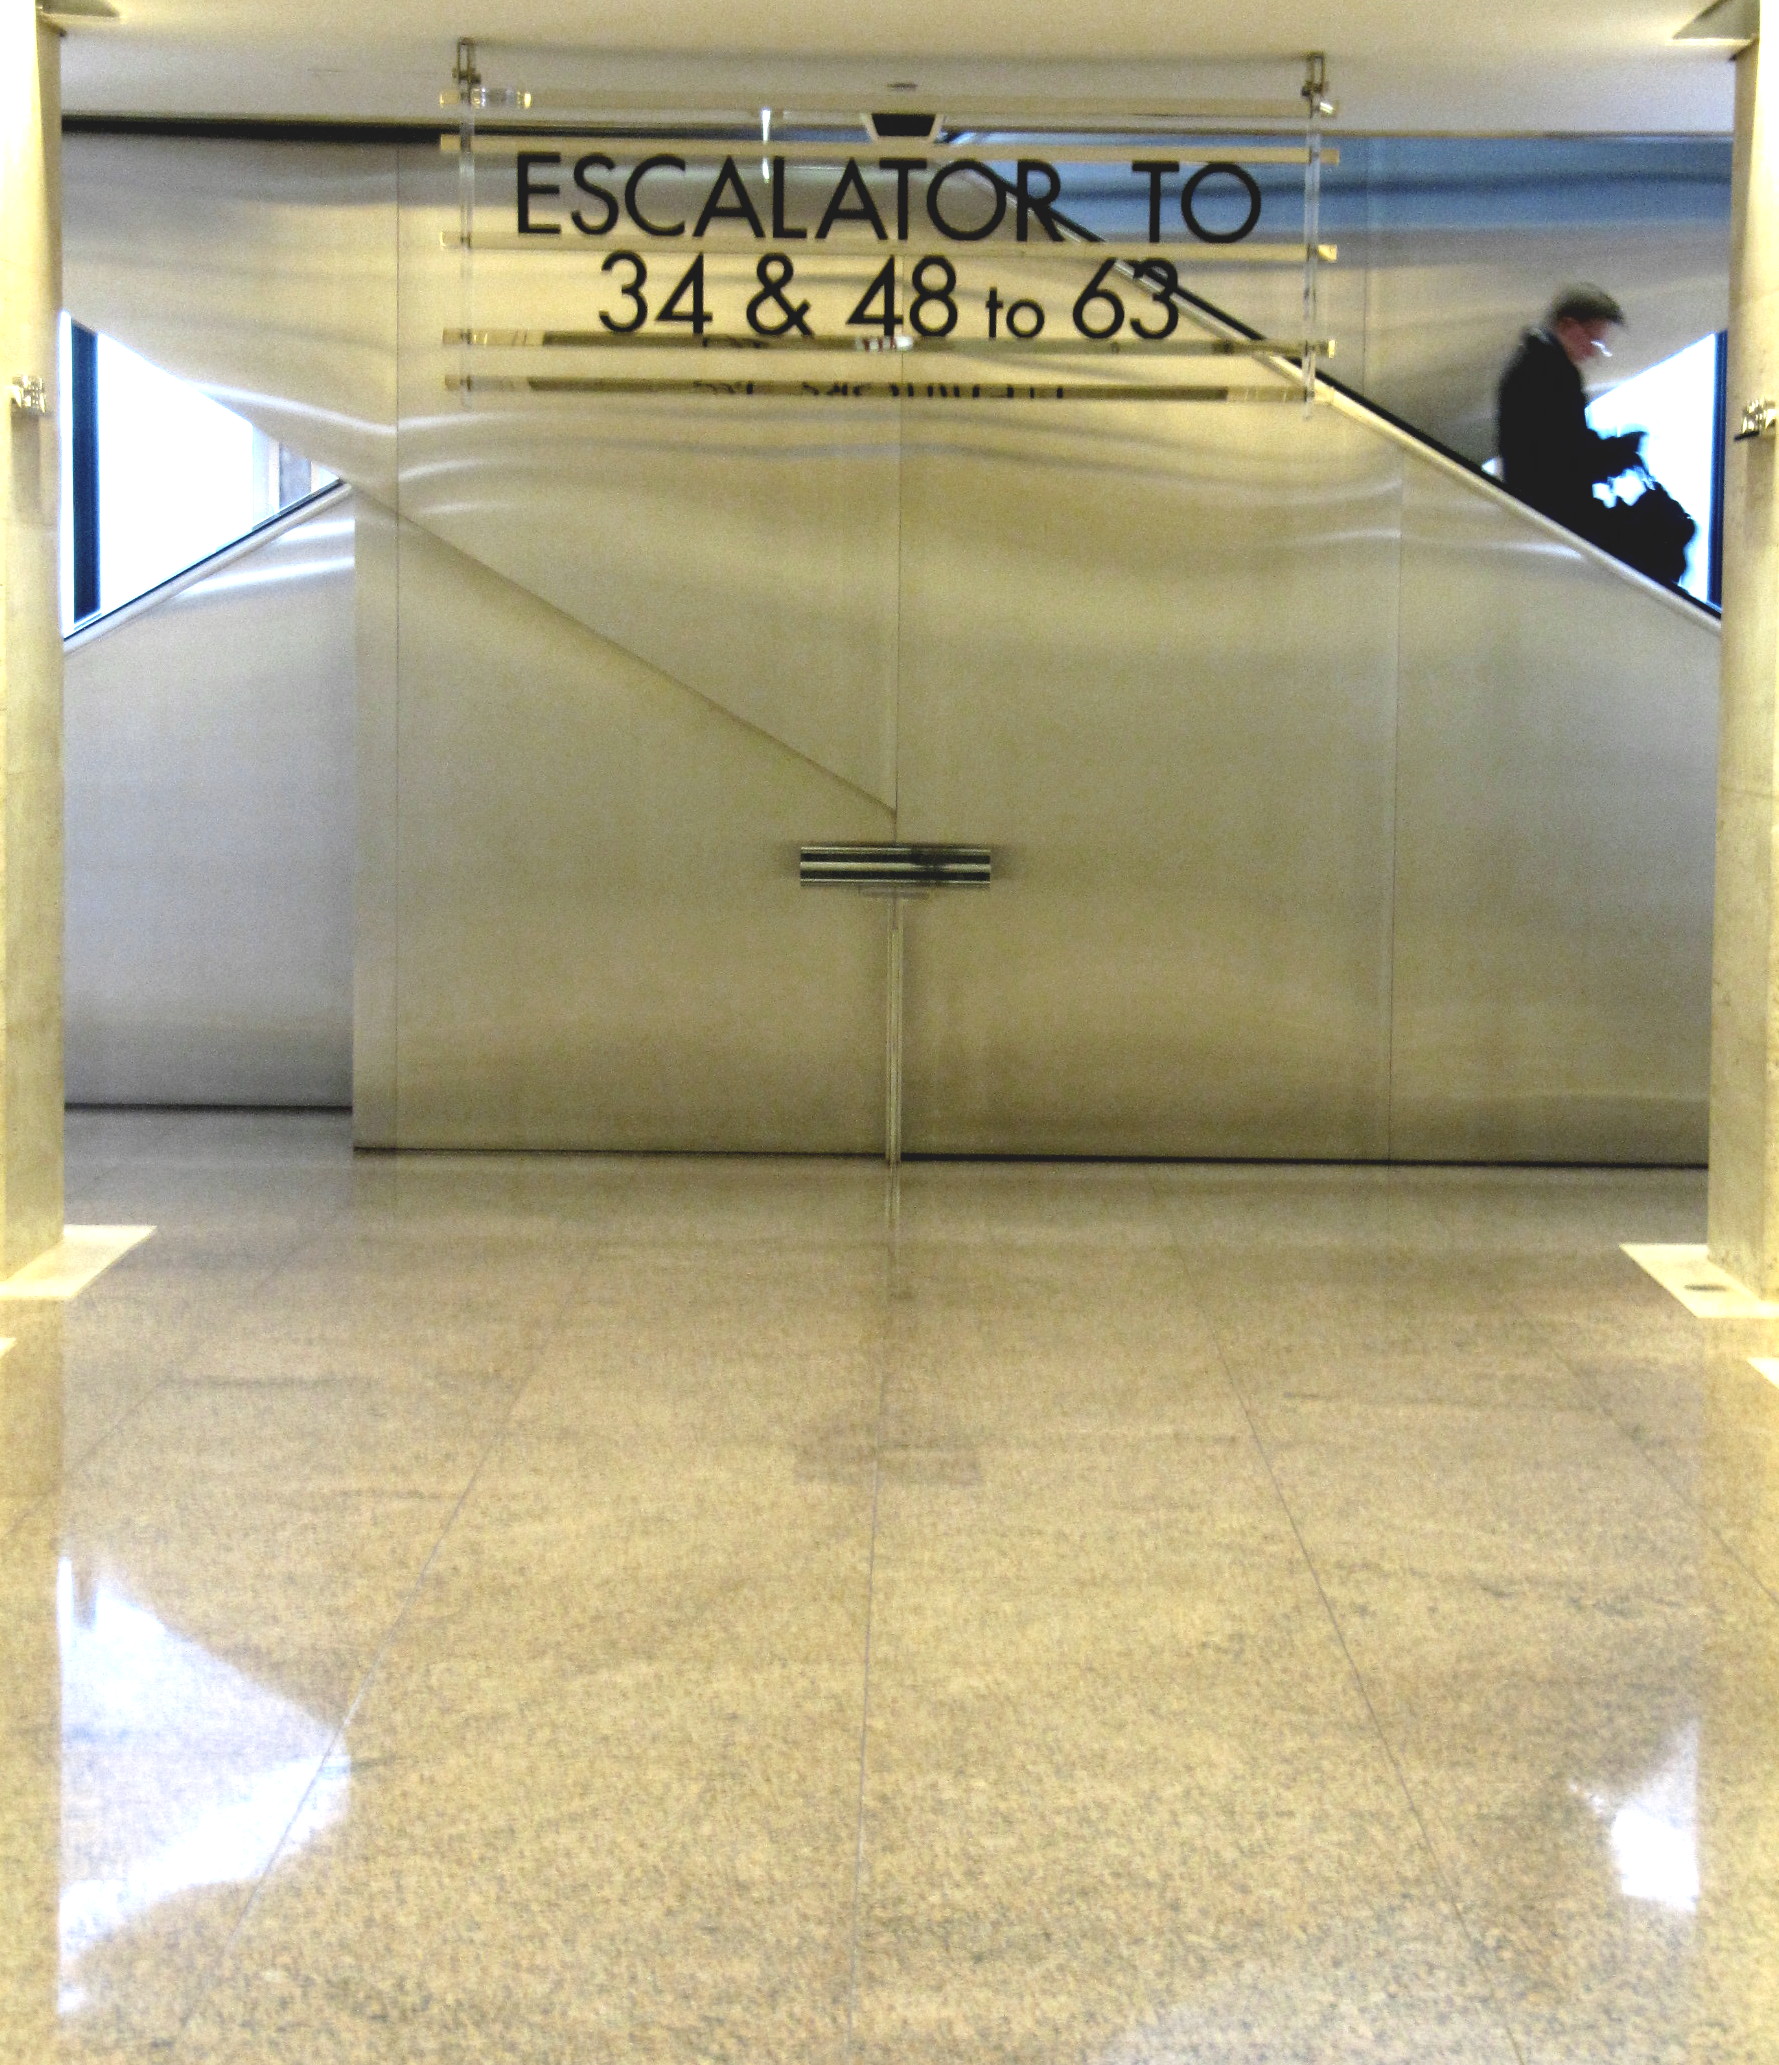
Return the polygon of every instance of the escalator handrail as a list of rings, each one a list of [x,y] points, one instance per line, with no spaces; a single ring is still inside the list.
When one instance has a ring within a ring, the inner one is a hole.
[[[98,634],[117,628],[120,622],[171,598],[174,594],[221,570],[226,564],[257,549],[316,514],[333,501],[345,499],[352,491],[349,483],[341,478],[309,492],[214,550],[126,600],[81,619],[63,635],[64,651],[71,650]]]
[[[1652,579],[1521,497],[1465,455],[1318,367],[1316,382],[1329,388],[1351,409],[1376,419],[1402,440],[1449,467],[1456,468],[1481,489],[1499,497],[1579,547],[1604,566],[1697,614],[1714,625],[1721,623],[1721,609],[1684,589]],[[1251,343],[1265,334],[1189,288],[1178,286],[1156,298],[1169,300]],[[1098,234],[1053,206],[1049,218],[1082,242],[1103,243]],[[989,165],[981,167],[1011,200],[1021,198],[1015,185]],[[1282,356],[1277,362],[1301,373],[1301,361]],[[1157,292],[1145,282],[1145,291]]]

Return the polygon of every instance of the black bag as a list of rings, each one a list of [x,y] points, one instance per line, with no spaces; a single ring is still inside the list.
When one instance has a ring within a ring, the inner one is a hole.
[[[1635,501],[1619,502],[1601,511],[1599,542],[1631,567],[1667,585],[1678,585],[1686,571],[1687,553],[1698,527],[1683,507],[1642,465],[1634,469],[1644,486]]]

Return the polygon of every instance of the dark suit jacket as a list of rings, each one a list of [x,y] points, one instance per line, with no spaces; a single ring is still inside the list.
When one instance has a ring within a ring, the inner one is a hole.
[[[1587,427],[1586,398],[1580,372],[1551,333],[1541,329],[1527,332],[1501,381],[1498,394],[1498,444],[1506,487],[1536,508],[1585,533],[1591,533],[1603,506],[1591,494],[1593,483],[1610,480],[1637,462],[1638,444],[1632,435],[1604,439]]]

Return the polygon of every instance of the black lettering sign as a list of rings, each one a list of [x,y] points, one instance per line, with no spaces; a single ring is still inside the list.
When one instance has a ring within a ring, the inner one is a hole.
[[[1103,341],[1113,336],[1124,326],[1125,312],[1121,298],[1103,284],[1117,261],[1108,259],[1095,272],[1075,303],[1072,311],[1075,327],[1081,335],[1097,341]],[[1105,309],[1103,316],[1090,313],[1097,307]]]
[[[781,157],[774,157],[771,162],[772,218],[772,232],[775,240],[798,240],[806,238],[808,233],[806,228],[788,225],[785,218],[785,160]]]
[[[935,228],[953,241],[979,241],[991,236],[1003,220],[1006,210],[1006,192],[1003,185],[984,163],[970,159],[948,161],[929,181],[926,194],[927,213]],[[962,227],[947,220],[940,205],[944,188],[954,178],[972,172],[989,185],[994,204],[993,211],[986,221],[976,227]]]
[[[570,222],[579,234],[593,239],[612,235],[626,218],[647,238],[704,237],[720,224],[742,224],[760,242],[821,241],[848,227],[865,227],[876,241],[910,241],[914,174],[929,173],[929,159],[884,156],[871,165],[846,157],[814,227],[788,221],[790,195],[784,155],[762,167],[771,197],[770,228],[733,155],[723,158],[694,221],[658,218],[645,196],[645,181],[658,172],[687,173],[687,159],[667,151],[641,158],[622,181],[612,155],[592,150],[573,160]],[[1014,176],[1006,179],[979,158],[956,158],[932,168],[924,186],[925,214],[933,229],[948,242],[985,242],[1001,230],[1011,209],[1014,242],[1066,241],[1059,214],[1064,178],[1055,163],[1035,158],[1016,159]],[[1264,194],[1253,173],[1234,161],[1212,161],[1194,167],[1178,194],[1180,216],[1194,239],[1211,244],[1237,244],[1252,235],[1260,223]],[[517,152],[517,229],[524,236],[561,236],[562,223],[539,217],[537,203],[558,199],[564,186],[539,174],[563,166],[561,152]],[[1148,244],[1161,245],[1164,181],[1182,170],[1178,160],[1131,160],[1130,171],[1146,183]],[[887,207],[867,182],[868,169],[894,177],[895,228],[886,228]],[[961,178],[969,195],[972,177],[984,192],[986,213],[972,221],[976,209],[947,190]],[[1207,187],[1214,202],[1208,222],[1203,207]],[[1239,220],[1229,214],[1230,201],[1239,205]]]
[[[614,251],[604,260],[601,270],[608,273],[621,266],[630,267],[631,279],[620,287],[620,292],[631,304],[633,313],[628,321],[618,321],[601,310],[598,320],[605,329],[616,334],[628,334],[639,330],[647,319],[648,305],[642,290],[647,280],[647,265],[637,254],[625,251]]]
[[[1149,183],[1148,202],[1148,240],[1152,245],[1161,241],[1161,191],[1163,177],[1180,170],[1178,161],[1132,161],[1132,172],[1146,175]]]
[[[603,211],[602,220],[590,223],[578,208],[570,216],[577,230],[586,235],[596,236],[606,234],[615,226],[619,212],[616,197],[608,190],[594,183],[587,175],[595,168],[609,172],[615,170],[613,158],[601,153],[590,153],[580,158],[572,170],[576,188],[600,205]]]
[[[1150,290],[1157,304],[1164,311],[1165,321],[1161,327],[1146,325],[1134,316],[1131,320],[1131,328],[1136,335],[1151,341],[1160,341],[1171,336],[1179,323],[1179,308],[1175,298],[1180,290],[1177,268],[1169,261],[1157,259],[1139,263],[1134,269],[1137,279],[1154,283]]]
[[[1016,182],[1016,242],[1028,242],[1029,218],[1035,214],[1050,241],[1061,242],[1064,236],[1055,221],[1052,205],[1061,193],[1061,178],[1055,167],[1044,160],[1018,160]],[[1040,194],[1032,191],[1032,182],[1040,177],[1047,183]]]
[[[941,338],[950,334],[957,324],[959,312],[955,299],[957,276],[955,268],[947,258],[934,254],[921,258],[913,268],[911,279],[912,294],[908,310],[908,320],[918,335],[929,338]]]
[[[886,232],[876,207],[865,184],[856,161],[848,159],[821,218],[816,234],[818,240],[825,239],[836,222],[863,222],[868,224],[879,241],[885,239]],[[856,205],[846,205],[848,195],[856,196]]]
[[[909,235],[909,183],[912,172],[926,169],[928,161],[923,158],[897,158],[882,158],[878,162],[879,169],[894,172],[897,184],[897,240],[905,242]]]
[[[1186,182],[1182,190],[1180,206],[1183,219],[1192,234],[1202,241],[1218,244],[1230,244],[1244,240],[1258,224],[1262,207],[1261,189],[1251,174],[1242,166],[1224,161],[1202,165]],[[1247,210],[1244,220],[1232,230],[1216,230],[1206,227],[1197,216],[1195,205],[1199,190],[1213,177],[1233,178],[1245,191]]]
[[[684,172],[687,166],[682,158],[669,154],[659,154],[642,160],[632,171],[625,188],[625,206],[632,222],[646,234],[658,237],[676,237],[684,234],[686,226],[683,220],[668,226],[654,221],[642,214],[639,197],[642,179],[657,168],[668,168]]]
[[[746,221],[756,239],[763,239],[765,232],[733,158],[725,158],[699,215],[694,234],[702,238],[713,221],[732,220]],[[724,202],[725,193],[734,196],[731,201]]]
[[[518,176],[517,197],[517,230],[521,235],[561,235],[561,224],[534,223],[531,218],[531,204],[534,199],[560,195],[560,185],[553,183],[546,185],[533,182],[532,169],[537,166],[560,166],[562,156],[556,152],[519,152],[517,159]]]
[[[898,317],[896,287],[896,260],[892,257],[884,263],[846,320],[849,326],[880,328],[886,340],[894,336]]]
[[[663,324],[676,323],[688,325],[699,339],[712,320],[705,303],[704,253],[696,256],[685,274],[674,288],[656,316],[656,321]]]
[[[761,290],[747,304],[746,318],[750,328],[756,335],[768,338],[783,337],[794,332],[807,337],[813,334],[807,321],[810,305],[807,300],[791,303],[785,291],[794,278],[794,262],[783,254],[769,253],[757,261],[756,274]]]

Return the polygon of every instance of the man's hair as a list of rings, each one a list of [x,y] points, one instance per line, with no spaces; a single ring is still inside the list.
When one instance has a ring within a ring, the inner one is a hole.
[[[1622,327],[1626,321],[1623,309],[1614,297],[1597,287],[1585,283],[1566,287],[1553,301],[1547,314],[1547,322],[1553,325],[1564,320],[1572,320],[1583,324],[1606,323]]]

